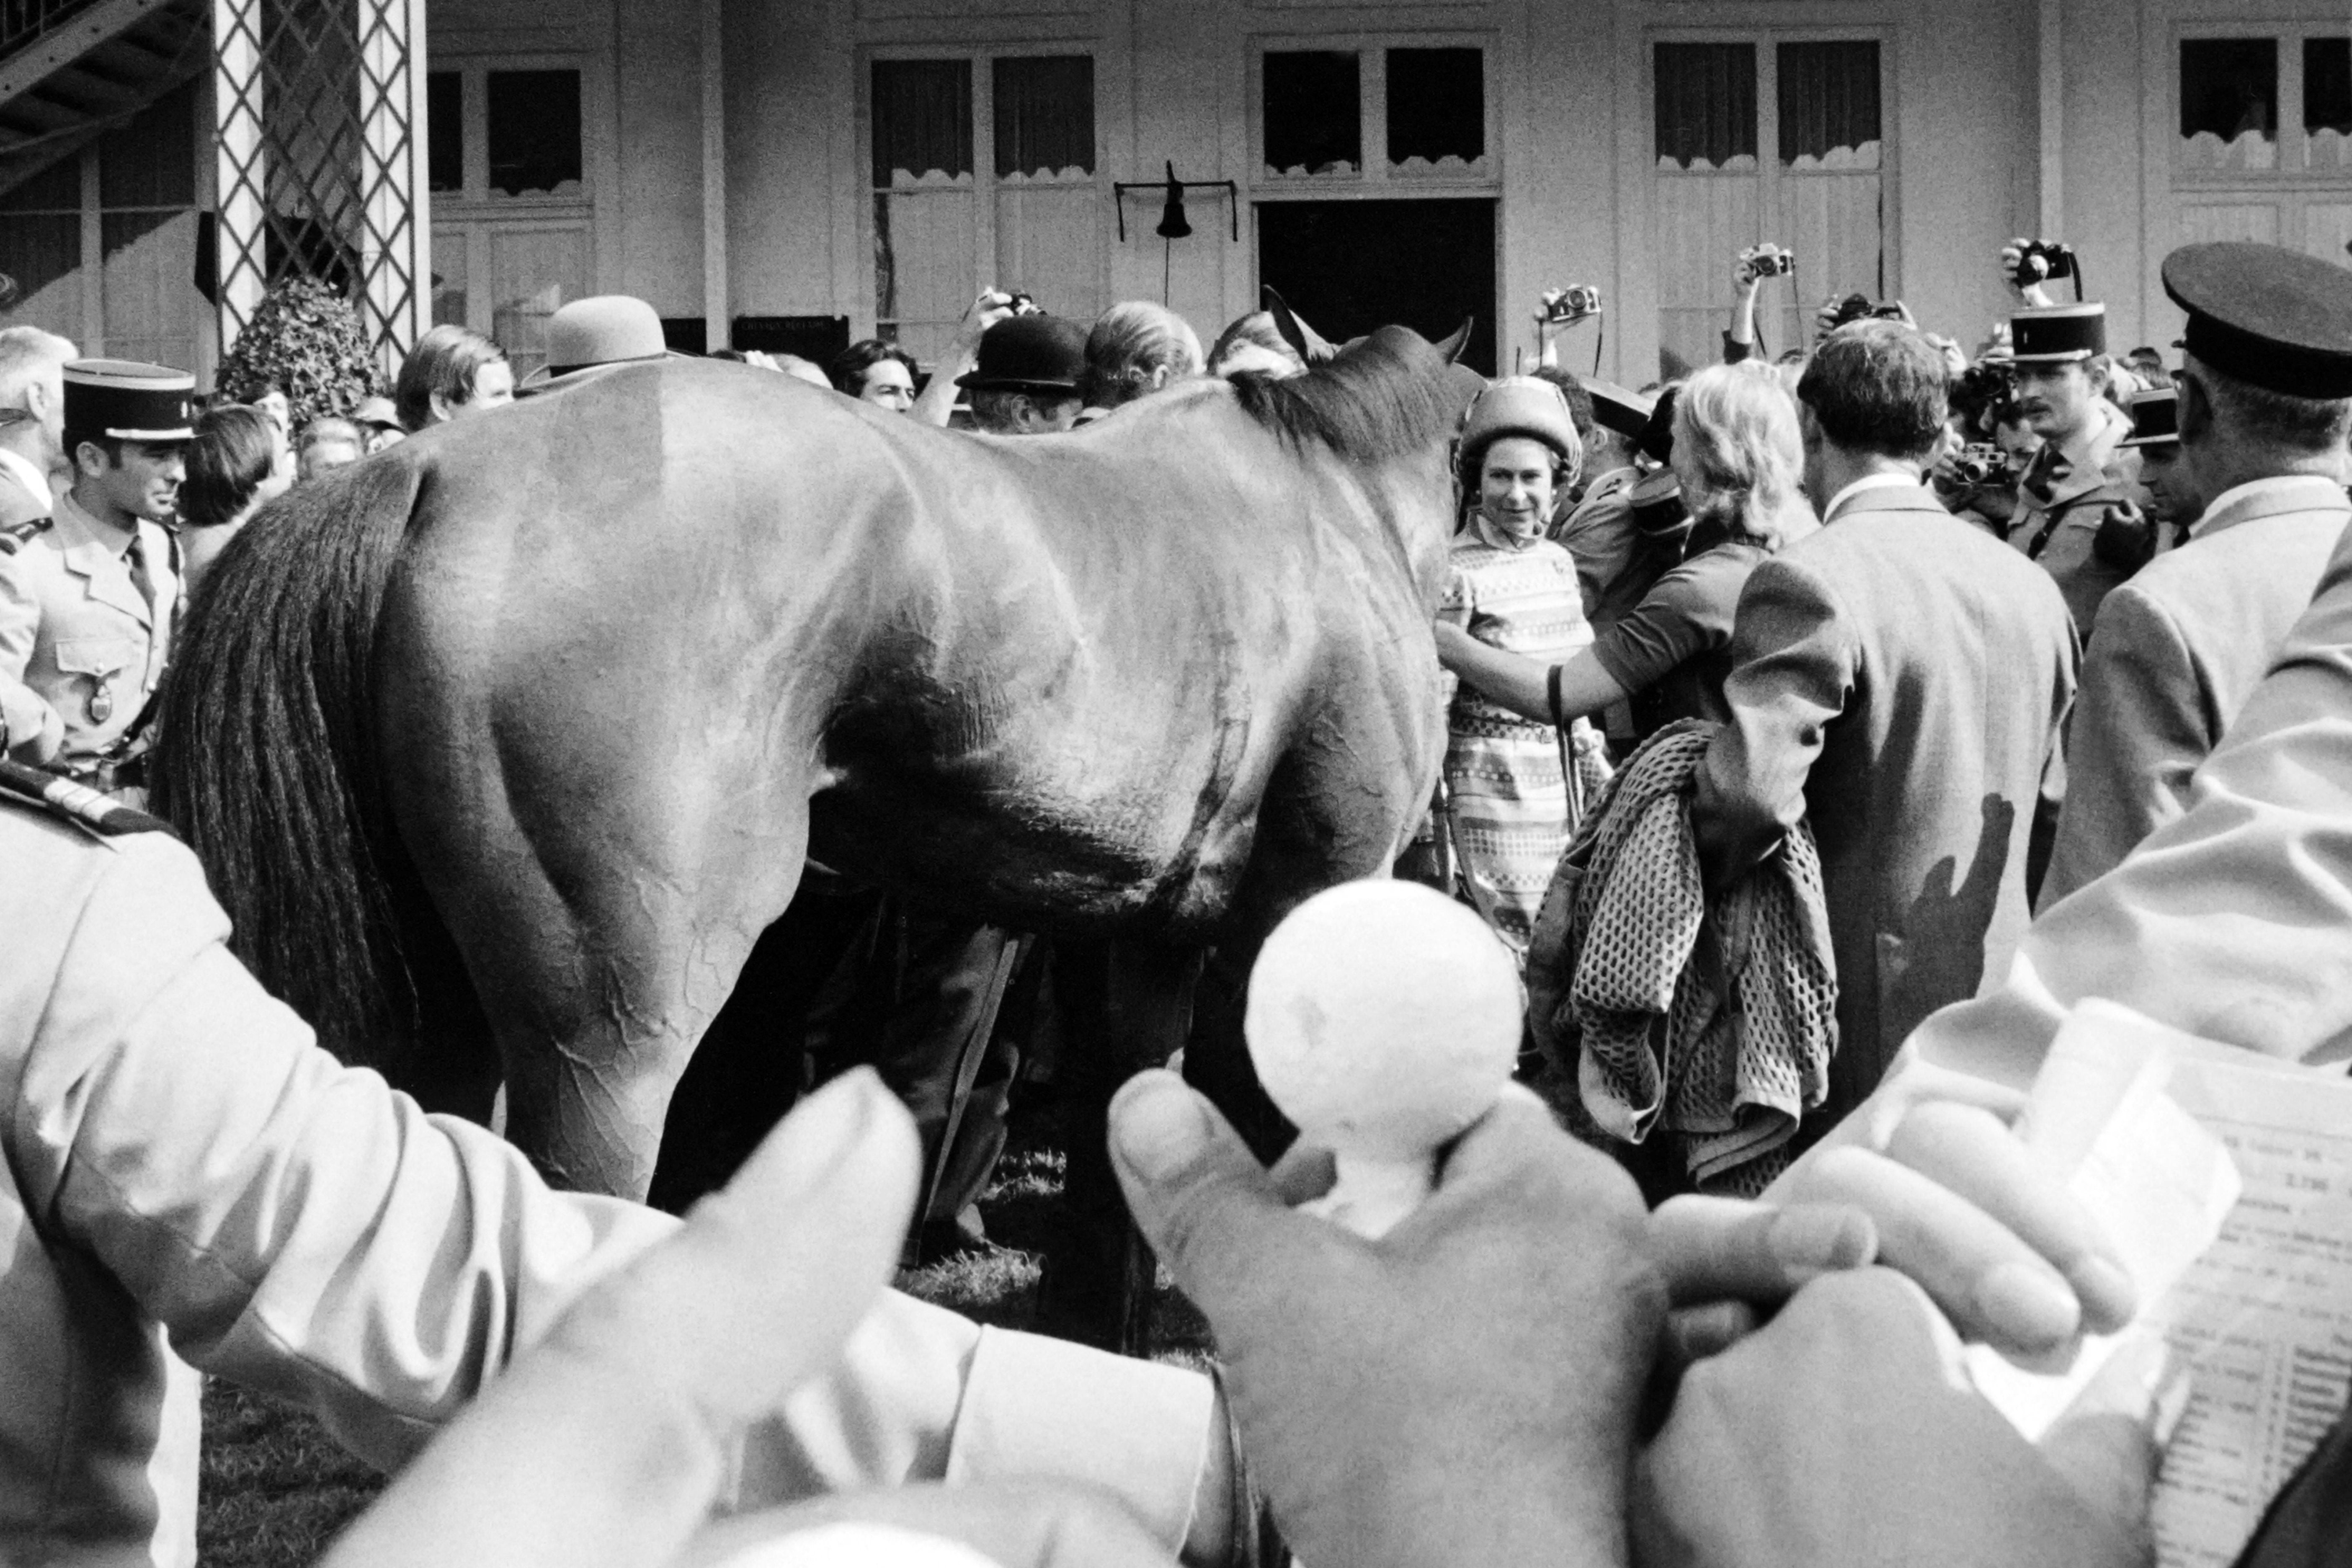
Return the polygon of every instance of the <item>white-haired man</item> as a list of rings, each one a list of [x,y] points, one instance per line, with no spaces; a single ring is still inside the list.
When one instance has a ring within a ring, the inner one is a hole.
[[[68,340],[34,326],[21,325],[0,329],[0,410],[21,410],[32,416],[32,430],[15,432],[0,447],[0,528],[14,527],[50,514],[53,500],[48,471],[62,465],[64,364],[79,357],[77,347]]]

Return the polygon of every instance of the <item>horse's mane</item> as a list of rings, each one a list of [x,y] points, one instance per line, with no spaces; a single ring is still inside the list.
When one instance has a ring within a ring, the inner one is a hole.
[[[1319,445],[1352,460],[1382,461],[1437,444],[1455,433],[1463,410],[1454,395],[1448,362],[1431,344],[1409,329],[1386,325],[1332,359],[1285,380],[1245,374],[1230,382],[1243,408],[1264,427],[1293,446]]]

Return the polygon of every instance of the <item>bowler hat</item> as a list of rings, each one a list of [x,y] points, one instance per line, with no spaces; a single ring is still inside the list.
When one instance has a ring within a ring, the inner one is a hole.
[[[404,429],[391,399],[378,395],[363,399],[353,411],[352,416],[353,422],[365,428],[384,429]]]
[[[1086,330],[1074,322],[1038,311],[1006,318],[988,329],[982,339],[974,369],[957,379],[955,385],[969,390],[996,390],[1076,395],[1085,364]]]
[[[547,320],[545,363],[524,379],[523,386],[535,389],[580,372],[624,363],[691,357],[668,350],[658,316],[650,303],[628,295],[584,297],[562,306]]]

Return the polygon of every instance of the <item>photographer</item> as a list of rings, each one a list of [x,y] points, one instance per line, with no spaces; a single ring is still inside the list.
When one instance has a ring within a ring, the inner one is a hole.
[[[1730,326],[1723,337],[1723,363],[1741,363],[1756,353],[1755,319],[1759,294],[1765,279],[1775,276],[1793,276],[1794,256],[1778,245],[1768,242],[1744,249],[1736,260],[1734,277],[1735,300]]]
[[[1990,360],[1967,368],[1953,388],[1950,448],[1938,460],[1929,475],[1933,491],[1958,519],[1983,526],[1997,538],[2005,538],[2018,502],[2017,483],[2042,444],[2025,419],[2016,397],[2012,367],[2004,360]]]

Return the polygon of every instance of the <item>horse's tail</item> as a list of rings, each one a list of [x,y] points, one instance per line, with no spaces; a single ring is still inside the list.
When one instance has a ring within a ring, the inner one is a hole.
[[[395,452],[301,485],[258,513],[215,562],[177,642],[160,713],[152,803],[193,847],[233,924],[232,949],[268,990],[293,1006],[344,1059],[386,1065],[414,1038],[415,1000],[402,957],[395,881],[415,879],[392,832],[375,762],[372,658],[379,611],[426,475],[422,459]]]

